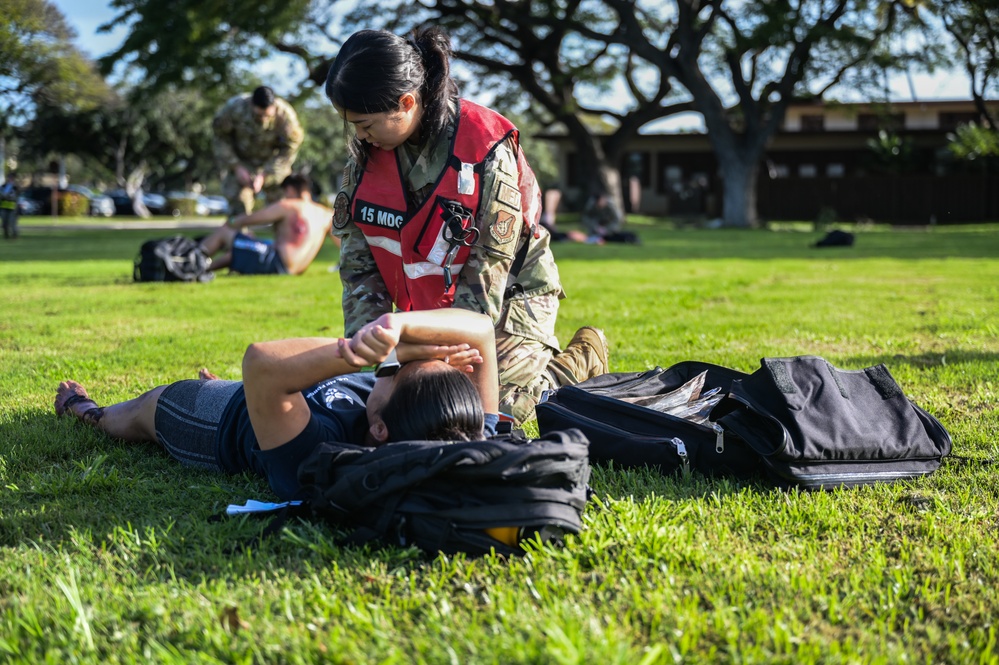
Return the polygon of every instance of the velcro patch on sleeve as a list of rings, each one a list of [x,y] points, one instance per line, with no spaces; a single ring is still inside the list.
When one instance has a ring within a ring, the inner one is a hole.
[[[344,190],[338,193],[334,202],[333,211],[332,226],[337,230],[345,228],[350,220],[350,197]]]
[[[497,213],[496,218],[490,226],[489,229],[490,234],[498,244],[505,244],[511,241],[515,234],[517,218],[512,214],[502,210]]]
[[[507,205],[516,210],[520,210],[521,206],[521,192],[516,188],[505,182],[500,182],[496,197],[497,200]]]

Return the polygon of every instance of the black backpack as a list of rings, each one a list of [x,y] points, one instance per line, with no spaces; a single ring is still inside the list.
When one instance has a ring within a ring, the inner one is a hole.
[[[133,280],[137,282],[161,281],[204,282],[212,281],[215,275],[209,269],[210,261],[200,249],[198,242],[185,236],[178,235],[174,237],[150,240],[143,243],[134,261]]]
[[[298,475],[303,488],[303,504],[295,511],[324,519],[334,525],[353,529],[346,543],[380,542],[402,546],[414,545],[428,553],[481,555],[493,551],[505,555],[523,553],[520,543],[530,540],[559,543],[563,534],[580,532],[589,474],[586,438],[577,430],[569,430],[530,440],[518,435],[502,435],[482,441],[468,442],[414,441],[392,443],[373,448],[337,443],[323,443],[301,464]]]
[[[590,459],[628,467],[649,465],[668,473],[686,466],[707,473],[742,476],[764,474],[779,485],[823,489],[916,477],[933,472],[952,448],[950,436],[938,420],[909,400],[883,364],[857,371],[842,370],[815,356],[761,359],[761,368],[752,374],[704,363],[688,362],[643,373],[607,375],[560,389],[536,408],[540,432],[574,423],[591,439]],[[664,395],[676,391],[704,371],[704,390],[719,389],[703,423],[696,423],[622,400]]]

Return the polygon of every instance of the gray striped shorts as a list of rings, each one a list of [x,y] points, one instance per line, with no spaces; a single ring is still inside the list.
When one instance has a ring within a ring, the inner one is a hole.
[[[167,452],[183,465],[222,472],[217,453],[218,429],[227,404],[243,383],[239,381],[211,380],[184,380],[169,385],[159,396],[155,416],[155,427],[157,439]]]

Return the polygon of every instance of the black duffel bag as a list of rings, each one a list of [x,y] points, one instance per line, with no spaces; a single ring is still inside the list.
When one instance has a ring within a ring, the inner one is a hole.
[[[564,386],[547,394],[536,408],[537,421],[542,434],[572,427],[580,429],[590,441],[589,454],[591,462],[599,464],[613,463],[618,468],[652,467],[664,474],[680,469],[690,469],[709,474],[749,477],[763,472],[764,468],[759,455],[720,425],[706,421],[696,422],[639,404],[676,391],[702,373],[704,390],[718,389],[727,394],[733,382],[750,375],[728,368],[703,362],[685,361],[667,368],[658,367],[644,372],[626,372],[602,374],[575,385]]]
[[[773,476],[785,482],[809,488],[829,488],[903,479],[929,474],[936,470],[953,445],[949,434],[938,420],[908,399],[883,363],[863,370],[842,370],[816,355],[784,358],[763,358],[761,368],[745,379],[734,381],[727,396],[713,409],[709,417],[757,451]]]
[[[611,373],[553,391],[536,409],[540,432],[577,426],[590,440],[590,460],[596,463],[612,462],[619,467],[651,466],[667,474],[686,467],[710,474],[744,477],[762,472],[780,485],[819,489],[917,477],[934,471],[951,449],[951,437],[936,419],[908,399],[883,364],[857,371],[840,370],[815,355],[786,358],[766,358],[752,375],[712,364],[689,361],[640,373]],[[676,392],[700,373],[704,373],[703,390],[719,389],[721,397],[705,418],[695,422],[634,403]]]

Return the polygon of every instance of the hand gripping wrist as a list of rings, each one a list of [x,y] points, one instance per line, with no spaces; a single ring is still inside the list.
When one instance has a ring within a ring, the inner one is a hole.
[[[395,375],[401,367],[401,363],[398,361],[396,348],[393,348],[384,361],[375,366],[375,376],[379,378],[384,377],[389,377]]]

